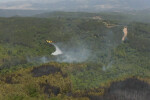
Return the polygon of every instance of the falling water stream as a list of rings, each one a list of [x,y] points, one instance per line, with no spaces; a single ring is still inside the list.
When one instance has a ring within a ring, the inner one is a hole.
[[[55,46],[56,49],[57,50],[50,55],[53,55],[55,56],[63,54],[62,52],[56,44],[52,43],[51,44]]]

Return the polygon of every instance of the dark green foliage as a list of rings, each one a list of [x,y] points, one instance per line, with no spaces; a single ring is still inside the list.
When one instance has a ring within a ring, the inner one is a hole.
[[[15,96],[11,96],[8,100],[23,100],[25,98],[23,96],[17,95],[13,95]]]
[[[148,24],[138,23],[134,23],[130,25],[129,28],[129,34],[128,39],[129,37],[129,43],[131,47],[134,47],[132,48],[139,50],[137,51],[145,52],[149,52],[150,50],[150,45],[149,47],[150,41],[149,37],[150,39],[150,32],[149,28],[150,30],[150,25]]]
[[[150,78],[150,51],[150,24],[139,23],[133,22],[128,25],[128,36],[126,41],[124,42],[121,41],[123,34],[122,29],[124,24],[121,18],[125,18],[121,15],[116,18],[117,14],[110,16],[106,14],[101,15],[107,20],[92,20],[93,15],[86,17],[71,17],[74,15],[64,13],[61,17],[41,18],[0,18],[0,67],[1,71],[0,72],[7,75],[7,73],[12,73],[12,71],[19,70],[23,68],[34,66],[41,66],[39,67],[35,67],[28,72],[26,72],[26,77],[24,81],[31,77],[44,82],[37,85],[41,85],[41,87],[36,87],[36,85],[27,85],[26,88],[27,95],[31,97],[38,97],[41,92],[38,88],[42,88],[48,96],[50,92],[56,96],[63,92],[65,95],[70,92],[74,92],[82,90],[89,90],[94,88],[107,87],[113,81],[121,80],[133,76],[145,78]],[[79,51],[75,49],[81,48],[82,49],[86,48],[90,50],[88,59],[80,64],[75,63],[71,64],[61,63],[54,63],[53,66],[46,65],[40,65],[42,63],[39,61],[34,60],[34,58],[47,57],[51,61],[56,58],[50,54],[56,50],[53,45],[46,43],[46,40],[51,40],[55,43],[61,43],[60,47],[65,51],[73,47],[75,53]],[[6,84],[18,84],[16,80],[13,79],[17,77],[7,77]],[[110,28],[103,23],[113,24],[117,26],[115,26]],[[42,79],[50,76],[53,77],[51,82],[51,80],[42,80]],[[22,96],[14,96],[14,99],[22,99]],[[54,83],[52,86],[47,82]],[[63,88],[64,84],[68,86]],[[55,79],[59,80],[58,83]],[[66,16],[72,16],[70,17],[64,17]],[[60,67],[54,67],[58,65]],[[28,76],[29,73],[32,76]],[[55,86],[56,83],[59,86]],[[55,100],[55,97],[51,98]],[[68,80],[64,82],[65,79]],[[110,20],[106,19],[110,18]]]
[[[39,93],[37,88],[33,85],[30,85],[26,87],[27,91],[27,94],[31,97],[38,97]]]

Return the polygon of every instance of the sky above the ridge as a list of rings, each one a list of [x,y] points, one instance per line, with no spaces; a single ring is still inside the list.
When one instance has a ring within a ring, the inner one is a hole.
[[[137,9],[135,10],[142,9],[146,9],[150,8],[150,0],[0,0],[0,9],[18,9],[35,10],[63,10],[61,11],[69,10],[67,11],[72,10],[76,11],[89,10],[93,11],[104,10],[114,9],[118,10],[121,9],[128,10],[132,10]]]

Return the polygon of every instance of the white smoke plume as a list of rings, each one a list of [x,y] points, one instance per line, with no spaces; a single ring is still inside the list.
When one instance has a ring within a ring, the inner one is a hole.
[[[54,61],[59,62],[65,62],[69,63],[76,62],[83,62],[87,60],[90,55],[90,50],[89,50],[83,45],[71,47],[66,48],[62,48],[62,50],[62,52],[60,47],[60,50],[58,45],[61,45],[61,47],[64,45],[62,44],[55,45],[57,44],[54,45],[58,48],[56,48],[56,53],[58,49],[59,53],[60,54],[62,55],[54,55],[52,52],[52,55],[56,56],[56,60]]]
[[[83,41],[79,39],[71,39],[70,41],[63,43],[52,43],[50,44],[54,45],[56,50],[50,55],[45,55],[42,57],[27,58],[28,61],[31,62],[45,63],[52,62],[61,62],[72,63],[76,62],[77,63],[94,60],[97,61],[97,59],[101,59],[99,60],[104,63],[103,70],[106,70],[110,68],[110,65],[113,65],[109,62],[113,62],[112,55],[112,53],[113,49],[117,47],[121,43],[120,39],[122,36],[120,35],[121,37],[117,38],[115,34],[112,31],[106,32],[106,35],[104,39],[105,42],[101,44],[100,43],[101,47],[100,47],[97,55],[97,52],[93,51],[94,48],[90,48],[93,47],[86,44],[88,43],[86,42],[83,43]],[[102,57],[102,58],[99,57],[103,56]]]
[[[76,62],[76,63],[80,62],[84,62],[85,61],[89,58],[90,54],[90,50],[85,47],[85,46],[81,44],[80,46],[76,46],[70,47],[67,45],[63,43],[52,43],[50,44],[54,45],[56,50],[51,55],[47,55],[42,57],[27,57],[27,61],[31,63],[41,63],[56,62],[62,62],[71,63]]]
[[[71,49],[69,49],[63,53],[64,54],[59,57],[57,57],[56,61],[59,62],[66,62],[70,63],[75,62],[83,62],[87,60],[90,54],[90,51],[84,48],[80,49],[82,48],[78,48],[77,50]]]
[[[50,60],[49,61],[48,57],[44,56],[42,57],[27,57],[27,61],[31,63],[48,63]]]

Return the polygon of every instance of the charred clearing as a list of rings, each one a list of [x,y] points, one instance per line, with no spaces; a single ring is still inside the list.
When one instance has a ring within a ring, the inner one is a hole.
[[[44,93],[48,95],[50,97],[53,93],[56,97],[60,92],[60,88],[58,87],[52,86],[48,84],[42,84],[44,83],[40,84],[40,86],[43,90],[44,88]]]
[[[34,68],[33,69],[31,72],[33,75],[33,77],[40,77],[44,75],[54,74],[58,72],[61,72],[62,73],[61,69],[51,65],[42,65],[42,66]]]
[[[90,96],[90,99],[93,100],[150,100],[150,85],[144,82],[134,78],[130,78],[123,81],[117,82],[112,83],[111,85],[106,91],[103,97],[99,96]]]

